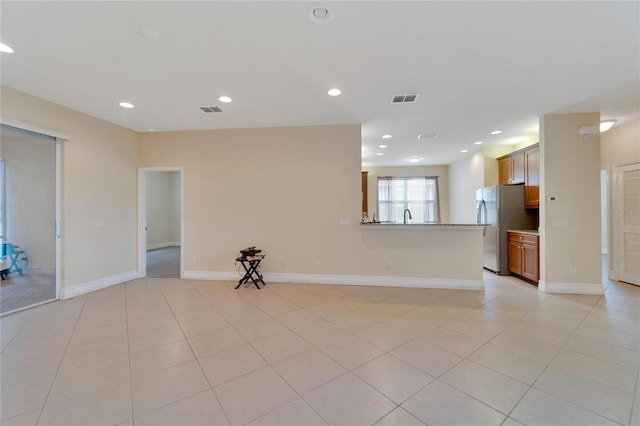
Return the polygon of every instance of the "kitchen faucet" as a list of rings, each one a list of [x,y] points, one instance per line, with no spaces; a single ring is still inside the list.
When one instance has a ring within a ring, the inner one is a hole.
[[[409,219],[412,219],[412,216],[410,211],[407,207],[407,209],[405,209],[403,214],[404,216],[404,224],[408,224],[407,216],[407,212],[409,215]]]

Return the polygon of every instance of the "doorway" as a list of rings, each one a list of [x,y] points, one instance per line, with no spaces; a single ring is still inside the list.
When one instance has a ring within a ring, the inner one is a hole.
[[[60,148],[58,138],[3,124],[0,128],[0,260],[0,314],[4,315],[13,312],[58,299],[59,281],[59,236],[58,232],[59,192],[60,181],[59,172]]]
[[[183,269],[182,263],[183,207],[182,167],[167,167],[165,168],[145,168],[139,169],[139,269],[138,273],[139,277],[181,278]]]
[[[635,162],[615,166],[614,190],[613,199],[614,203],[612,212],[614,245],[615,249],[615,262],[616,276],[618,280],[640,286],[640,162]]]

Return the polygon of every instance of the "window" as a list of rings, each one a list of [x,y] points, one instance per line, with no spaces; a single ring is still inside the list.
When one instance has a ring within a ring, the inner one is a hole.
[[[407,208],[411,213],[413,223],[440,223],[440,211],[438,197],[438,186],[437,177],[378,177],[378,212],[380,221],[400,223],[404,222],[404,212]]]

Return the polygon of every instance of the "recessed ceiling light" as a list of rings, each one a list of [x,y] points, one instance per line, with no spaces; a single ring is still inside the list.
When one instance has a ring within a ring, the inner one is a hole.
[[[478,141],[473,143],[475,144],[473,145],[479,145],[484,143],[482,141]]]
[[[388,134],[386,134],[381,137],[384,139],[388,139],[392,138],[392,135]]]
[[[431,133],[424,133],[418,134],[417,138],[420,139],[434,139],[438,137],[439,135],[439,133],[435,132]]]
[[[464,149],[459,151],[462,153],[465,153],[469,151],[466,149]]]
[[[119,104],[121,107],[129,109],[134,108],[134,105],[128,102],[120,102]]]
[[[6,45],[7,44],[0,43],[0,52],[7,53],[13,53],[14,51],[10,46]]]
[[[309,17],[312,22],[317,23],[328,23],[333,19],[333,15],[330,9],[324,6],[316,6],[311,9],[309,13]]]
[[[217,99],[221,102],[226,103],[231,103],[233,99],[228,96],[221,96]]]
[[[492,135],[496,135],[502,133],[502,131],[498,130],[493,131],[491,133]]]
[[[147,39],[153,40],[161,38],[160,37],[160,33],[155,30],[151,28],[144,28],[139,31],[139,32],[141,36]]]
[[[341,90],[336,88],[335,88],[328,90],[328,94],[331,96],[339,96],[341,94]]]
[[[615,119],[608,119],[610,120],[605,120],[601,121],[600,126],[600,132],[605,132],[611,128],[617,120]]]
[[[379,156],[383,156],[385,154],[381,152],[379,152],[375,155]]]
[[[415,163],[420,161],[424,158],[418,157],[410,157],[412,158],[409,158],[406,160],[412,163]]]
[[[379,148],[383,149],[388,147],[386,146],[388,145],[381,144],[383,145],[379,145]]]

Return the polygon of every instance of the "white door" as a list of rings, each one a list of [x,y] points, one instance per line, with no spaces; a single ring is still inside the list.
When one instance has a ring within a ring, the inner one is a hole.
[[[617,255],[617,276],[618,280],[634,284],[640,286],[640,162],[616,167],[615,180],[615,208],[612,213],[615,225]]]

